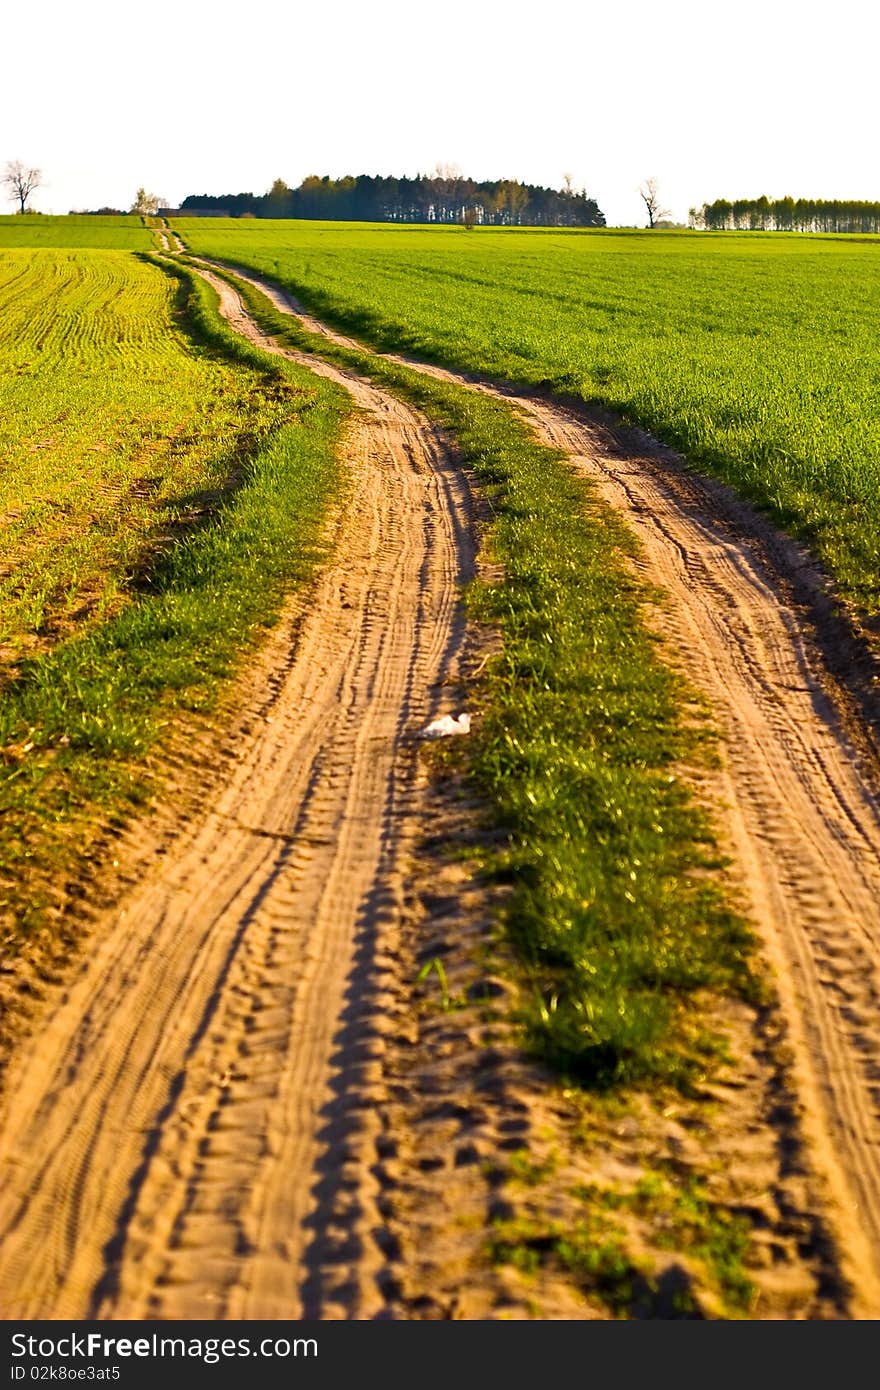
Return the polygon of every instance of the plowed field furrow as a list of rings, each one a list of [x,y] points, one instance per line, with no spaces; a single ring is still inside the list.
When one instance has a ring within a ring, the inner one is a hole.
[[[6,1318],[372,1316],[383,1307],[389,1255],[374,1166],[372,1097],[379,1077],[383,1006],[392,978],[418,729],[449,706],[443,683],[455,677],[464,631],[458,588],[473,573],[474,551],[466,485],[428,424],[401,403],[362,382],[312,363],[344,383],[361,406],[348,438],[350,486],[333,561],[308,597],[308,612],[290,620],[269,689],[251,690],[253,733],[242,742],[226,790],[95,935],[94,953],[13,1067],[3,1121],[0,1304]],[[263,341],[225,286],[224,310],[241,330]],[[347,1097],[346,1115],[334,1120],[340,1088]],[[347,1029],[346,1019],[356,1006],[364,1025]]]

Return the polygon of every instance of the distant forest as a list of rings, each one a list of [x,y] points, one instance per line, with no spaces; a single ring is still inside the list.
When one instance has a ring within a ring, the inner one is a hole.
[[[690,210],[690,225],[711,230],[750,230],[849,233],[880,233],[880,203],[851,200],[794,199],[790,197],[771,199],[763,196],[756,199],[718,200]]]
[[[181,213],[203,214],[222,211],[229,215],[265,218],[303,218],[323,220],[513,226],[605,227],[605,218],[594,199],[569,187],[558,190],[506,180],[479,183],[453,172],[405,178],[358,175],[335,180],[328,177],[309,176],[295,189],[278,179],[267,194],[189,195],[181,205]]]

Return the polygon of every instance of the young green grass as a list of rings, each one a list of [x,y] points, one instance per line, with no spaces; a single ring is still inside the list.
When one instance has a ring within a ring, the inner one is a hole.
[[[132,580],[183,527],[207,516],[228,486],[250,437],[265,430],[272,409],[280,418],[282,403],[271,406],[265,392],[218,357],[197,351],[173,327],[175,284],[156,268],[123,252],[75,250],[0,251],[0,448],[4,461],[0,493],[0,688],[24,659],[45,651],[86,622],[99,622],[126,603]]]
[[[274,618],[286,593],[309,578],[321,553],[319,529],[339,480],[335,452],[349,403],[338,389],[241,341],[221,322],[212,290],[185,272],[102,252],[78,253],[71,262],[41,251],[39,264],[16,260],[13,282],[29,288],[35,330],[29,339],[25,314],[8,349],[22,359],[12,386],[29,394],[32,427],[21,454],[13,448],[11,503],[17,507],[16,556],[9,578],[43,576],[45,592],[16,607],[11,668],[0,696],[0,913],[10,951],[44,921],[54,884],[81,865],[99,828],[144,797],[151,784],[146,758],[169,731],[210,705],[220,686]],[[55,306],[47,313],[38,286],[54,285]],[[44,438],[53,442],[35,457],[28,445]],[[28,615],[41,621],[37,633],[26,628]],[[81,614],[84,593],[96,601]],[[76,294],[92,279],[84,302]],[[64,309],[67,284],[74,308]],[[68,582],[60,596],[55,574]]]
[[[561,1268],[571,1276],[586,1295],[605,1305],[617,1316],[691,1317],[699,1314],[698,1297],[685,1277],[672,1293],[662,1288],[656,1272],[661,1251],[685,1253],[730,1317],[745,1317],[753,1307],[757,1289],[748,1274],[749,1222],[712,1200],[700,1178],[674,1179],[659,1171],[649,1171],[632,1188],[583,1185],[572,1194],[583,1209],[578,1219],[563,1224],[554,1219],[522,1218],[495,1222],[487,1251],[494,1263],[512,1265],[528,1276]],[[653,1254],[630,1255],[632,1236],[626,1216],[638,1218],[642,1244],[653,1246]],[[533,1182],[539,1186],[548,1175],[540,1174]],[[511,1163],[511,1177],[521,1179]]]
[[[149,251],[154,244],[154,239],[141,217],[136,215],[106,216],[73,214],[65,216],[26,215],[0,216],[0,249],[70,249],[77,248]]]
[[[678,771],[684,759],[700,759],[711,745],[705,723],[682,715],[677,684],[644,623],[651,597],[626,564],[633,544],[623,526],[557,452],[539,445],[505,403],[307,334],[256,290],[238,281],[238,288],[259,322],[280,339],[345,364],[404,396],[450,432],[489,500],[495,518],[487,539],[488,555],[503,565],[505,579],[473,586],[468,598],[472,613],[501,629],[503,649],[468,695],[484,713],[472,739],[457,741],[458,752],[508,834],[507,847],[485,865],[513,886],[505,919],[532,1003],[525,1023],[534,1049],[571,1076],[598,1088],[661,1079],[688,1088],[711,1067],[717,1051],[699,1004],[703,990],[752,991],[749,933],[724,898],[711,831]]]
[[[768,509],[779,524],[807,540],[846,594],[871,613],[880,612],[880,396],[877,391],[878,351],[874,326],[880,307],[879,242],[792,234],[553,232],[530,229],[443,229],[196,219],[174,223],[191,249],[269,274],[324,318],[382,348],[408,350],[427,359],[604,403],[640,423]]]
[[[528,1277],[560,1269],[572,1276],[584,1295],[605,1306],[617,1317],[627,1317],[638,1299],[643,1316],[653,1313],[654,1293],[647,1270],[628,1254],[623,1234],[613,1223],[601,1216],[565,1229],[557,1222],[541,1223],[525,1219],[496,1222],[486,1251],[492,1263],[512,1266]]]
[[[687,1252],[701,1262],[730,1310],[740,1315],[746,1314],[753,1303],[756,1290],[744,1265],[749,1251],[749,1222],[711,1199],[704,1182],[698,1176],[682,1177],[658,1171],[647,1171],[631,1189],[585,1186],[576,1193],[588,1210],[631,1212],[647,1220],[652,1230],[652,1239],[657,1248]]]

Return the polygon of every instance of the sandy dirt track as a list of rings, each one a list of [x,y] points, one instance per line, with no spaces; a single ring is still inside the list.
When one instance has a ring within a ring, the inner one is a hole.
[[[598,432],[557,408],[530,401],[528,412],[542,438],[564,450],[598,482],[603,496],[625,514],[643,546],[640,569],[671,596],[662,626],[689,677],[708,698],[726,739],[719,823],[776,976],[795,1056],[804,1125],[817,1167],[825,1176],[857,1308],[866,1316],[880,1316],[880,827],[880,810],[865,752],[852,741],[831,695],[828,676],[797,612],[781,593],[779,571],[741,537],[747,512],[731,499],[725,525],[723,493],[664,470],[662,454],[651,451],[614,450]],[[787,557],[795,567],[800,562],[793,545]]]
[[[255,735],[242,743],[223,793],[94,935],[94,951],[12,1067],[0,1141],[0,1308],[5,1318],[374,1316],[383,1307],[384,1229],[375,1174],[377,1117],[371,1103],[386,1028],[419,729],[438,714],[454,712],[446,684],[455,677],[465,631],[458,586],[474,572],[474,543],[466,484],[431,427],[403,404],[363,383],[310,362],[347,387],[360,407],[346,443],[351,489],[336,536],[336,556],[308,597],[307,612],[289,618],[269,687],[253,690]],[[220,286],[232,322],[259,338],[233,294]]]
[[[810,599],[824,588],[801,549],[778,534],[725,486],[691,476],[674,455],[638,430],[615,427],[559,404],[502,390],[473,378],[389,354],[394,361],[501,396],[518,407],[542,441],[562,450],[627,520],[641,543],[640,571],[670,596],[661,625],[671,651],[689,681],[707,696],[725,739],[725,764],[714,810],[748,906],[773,965],[792,1046],[803,1126],[817,1171],[826,1185],[831,1225],[837,1236],[856,1316],[880,1317],[880,808],[875,747],[854,728],[851,705],[810,633]],[[295,314],[307,328],[348,346],[361,346],[308,315],[292,298],[249,276],[279,307]]]
[[[421,811],[413,732],[450,705],[465,635],[456,586],[474,571],[472,515],[464,481],[429,425],[395,399],[312,358],[309,367],[343,382],[362,409],[349,440],[353,494],[338,527],[337,555],[302,614],[290,614],[250,701],[257,732],[242,741],[224,794],[95,934],[96,949],[14,1064],[0,1136],[0,1311],[4,1317],[357,1317],[412,1315],[395,1302],[394,1230],[382,1192],[382,1059],[393,1023],[405,863]],[[709,699],[726,740],[723,773],[712,783],[716,815],[779,984],[804,1127],[852,1293],[846,1304],[854,1316],[880,1316],[880,811],[872,787],[872,750],[848,733],[846,709],[810,632],[809,606],[792,605],[809,565],[725,489],[693,478],[651,440],[545,401],[504,392],[546,442],[562,449],[627,519],[642,543],[640,570],[670,596],[659,620],[672,659]],[[451,1200],[449,1223],[474,1200],[479,1169],[458,1166],[425,1174],[438,1186],[414,1193],[415,1256],[430,1261],[433,1203]],[[214,278],[227,319],[240,331],[265,344],[233,290]],[[253,279],[280,307],[327,334],[288,297]],[[464,1302],[464,1316],[487,1316],[486,1304]],[[462,1075],[454,1099],[465,1102],[468,1076]],[[556,1316],[581,1316],[562,1302]],[[467,1287],[463,1268],[450,1285]]]

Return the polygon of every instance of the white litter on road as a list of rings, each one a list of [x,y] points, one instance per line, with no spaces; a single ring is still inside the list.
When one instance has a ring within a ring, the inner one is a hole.
[[[423,729],[420,736],[427,739],[433,739],[468,733],[470,731],[471,719],[469,713],[463,713],[456,717],[445,715],[434,720]]]

